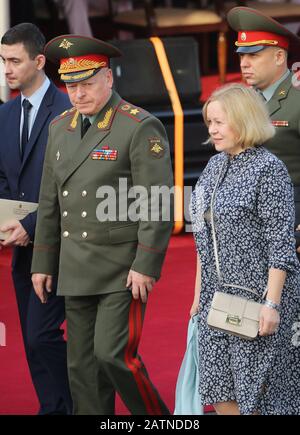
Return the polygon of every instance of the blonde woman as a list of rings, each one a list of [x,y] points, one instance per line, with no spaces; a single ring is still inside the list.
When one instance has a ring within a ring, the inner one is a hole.
[[[274,130],[265,107],[259,95],[252,89],[240,84],[233,84],[219,89],[213,93],[204,106],[203,113],[211,141],[219,153],[210,159],[197,184],[192,196],[191,212],[198,257],[194,299],[191,310],[191,315],[199,311],[200,392],[202,404],[213,404],[218,414],[300,414],[300,403],[299,386],[300,372],[299,349],[292,345],[292,327],[297,318],[300,285],[299,264],[295,254],[293,188],[285,165],[276,157],[265,149],[262,144],[274,135]],[[261,297],[267,288],[267,295],[260,315],[259,336],[251,341],[211,329],[207,324],[207,317],[215,290],[255,299],[239,289],[229,289],[219,284],[213,246],[211,220],[211,196],[220,175],[213,208],[219,259],[223,282],[255,289]]]

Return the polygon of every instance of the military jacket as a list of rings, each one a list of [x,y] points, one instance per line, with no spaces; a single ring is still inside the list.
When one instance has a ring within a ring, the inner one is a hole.
[[[165,219],[161,207],[158,219],[152,219],[150,211],[151,203],[146,197],[153,186],[172,187],[172,172],[168,142],[165,130],[160,121],[142,109],[122,100],[115,92],[81,140],[81,115],[73,108],[54,120],[50,126],[48,143],[42,180],[32,267],[32,272],[43,273],[51,275],[59,268],[58,294],[71,296],[90,295],[114,292],[126,289],[126,279],[130,269],[159,279],[172,227],[172,201],[165,203]],[[142,219],[140,213],[129,213],[131,208],[134,212],[137,197],[140,201],[140,206],[148,216]],[[141,195],[134,194],[136,189]],[[166,218],[167,211],[171,216]]]
[[[290,74],[278,87],[272,97],[267,104],[268,109],[272,122],[276,129],[276,135],[264,144],[265,146],[285,163],[287,167],[292,180],[295,186],[300,186],[300,90],[294,87],[292,83],[292,74]]]

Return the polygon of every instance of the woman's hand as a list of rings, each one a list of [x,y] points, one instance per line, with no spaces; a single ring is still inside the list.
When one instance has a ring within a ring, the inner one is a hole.
[[[197,301],[198,302],[194,302],[190,310],[190,317],[192,317],[196,314],[198,313],[199,309],[199,302]]]
[[[276,309],[268,307],[269,306],[263,306],[261,310],[260,316],[259,327],[259,335],[262,336],[266,336],[271,335],[275,333],[279,325],[280,321],[280,317],[279,313]]]

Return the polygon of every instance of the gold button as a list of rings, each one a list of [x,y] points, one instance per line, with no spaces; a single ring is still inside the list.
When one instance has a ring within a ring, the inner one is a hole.
[[[63,191],[63,197],[67,197],[69,193],[68,191]]]
[[[85,190],[83,191],[82,192],[82,197],[86,197],[87,195],[87,191]]]
[[[82,218],[85,218],[87,216],[87,212],[85,211],[84,210],[81,214]]]
[[[64,231],[63,233],[63,237],[65,238],[69,237],[69,232],[68,231]]]
[[[87,232],[83,232],[82,234],[82,238],[87,238],[88,235]]]
[[[68,216],[68,212],[66,211],[63,212],[63,217],[67,217]]]

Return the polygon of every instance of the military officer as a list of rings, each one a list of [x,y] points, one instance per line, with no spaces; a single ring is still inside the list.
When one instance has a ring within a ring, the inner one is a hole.
[[[161,210],[157,221],[144,218],[135,219],[130,213],[136,200],[132,189],[144,189],[140,202],[140,209],[150,211],[152,201],[147,196],[153,186],[172,187],[172,173],[166,133],[160,121],[144,110],[125,101],[112,89],[113,79],[108,58],[121,55],[117,48],[100,40],[72,35],[64,35],[51,40],[46,47],[45,54],[51,61],[60,62],[59,74],[66,86],[73,107],[51,123],[42,181],[32,267],[34,288],[42,302],[46,303],[53,275],[59,258],[59,293],[65,296],[68,327],[68,363],[70,384],[75,414],[113,414],[116,390],[132,414],[168,414],[168,410],[149,378],[143,363],[137,352],[143,321],[147,298],[160,274],[172,228],[171,219],[163,219]],[[115,210],[105,219],[102,207],[105,200],[109,210]],[[107,190],[108,198],[101,193],[103,188]],[[129,195],[124,201],[124,193]]]
[[[229,11],[227,18],[229,25],[238,32],[238,38],[235,43],[240,59],[241,72],[246,83],[256,88],[266,102],[273,124],[276,128],[276,135],[264,145],[285,163],[294,184],[296,212],[296,226],[300,224],[300,85],[299,80],[288,68],[287,61],[289,46],[292,40],[300,45],[300,39],[279,23],[270,17],[264,15],[259,11],[245,7],[235,7]]]

